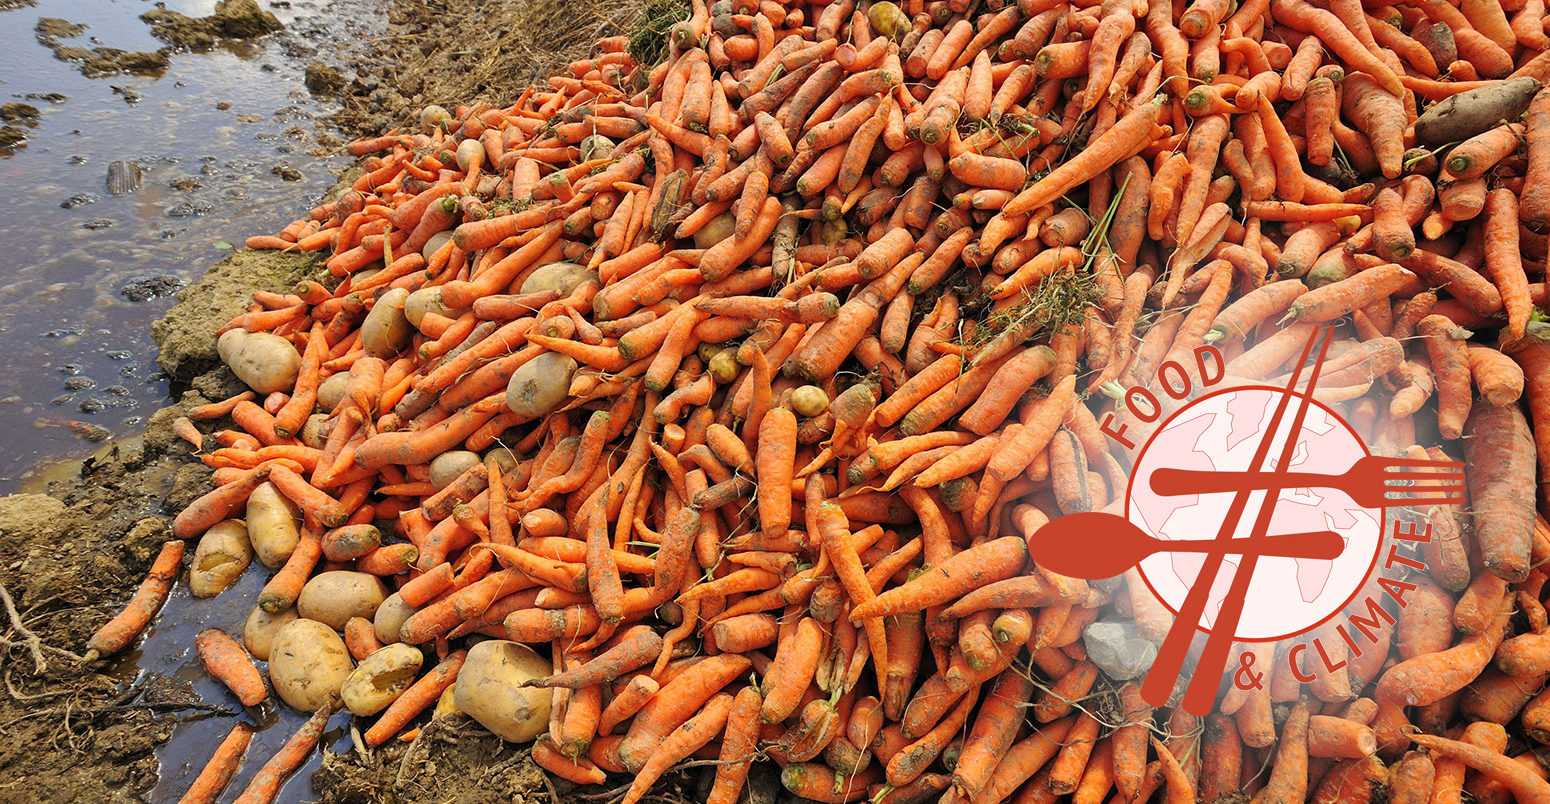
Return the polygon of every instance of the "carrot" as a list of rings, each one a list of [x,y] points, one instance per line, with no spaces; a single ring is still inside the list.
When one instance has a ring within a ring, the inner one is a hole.
[[[1470,468],[1468,479],[1471,505],[1493,511],[1492,516],[1477,523],[1475,534],[1485,570],[1512,583],[1524,580],[1529,572],[1529,552],[1534,530],[1532,495],[1528,491],[1534,481],[1531,456],[1533,439],[1526,420],[1516,405],[1479,405],[1471,411],[1465,427],[1465,456]]]
[[[689,719],[689,714],[696,711],[735,678],[740,677],[750,664],[746,656],[723,654],[705,659],[662,685],[661,690],[635,715],[631,726],[619,748],[619,756],[628,768],[638,769],[643,767],[651,752],[655,751],[663,738]]]
[[[321,739],[334,709],[331,703],[320,709],[262,766],[235,800],[239,804],[266,804],[276,799],[283,782],[305,762]]]
[[[931,568],[905,583],[853,608],[850,617],[853,622],[869,617],[889,616],[942,604],[962,596],[969,591],[1010,577],[1023,569],[1027,559],[1027,544],[1021,537],[1003,537],[960,552],[939,566]]]
[[[1486,750],[1474,745],[1433,735],[1413,734],[1409,738],[1418,745],[1442,756],[1457,760],[1504,784],[1518,801],[1529,802],[1550,802],[1550,783],[1502,754]]]
[[[222,631],[211,628],[200,632],[195,639],[196,648],[207,671],[231,690],[245,706],[255,706],[267,698],[267,691],[262,677],[241,645]]]
[[[185,545],[181,540],[165,541],[142,582],[123,610],[95,631],[88,641],[84,662],[90,663],[99,657],[113,654],[122,650],[139,635],[161,608],[178,576]]]
[[[994,689],[989,693],[970,731],[953,769],[953,786],[963,795],[972,799],[977,796],[993,776],[998,764],[1017,736],[1021,720],[1021,709],[1031,698],[1034,688],[1032,682],[1011,671],[1000,674]]]
[[[758,732],[758,712],[761,706],[761,699],[757,690],[751,686],[742,688],[733,699],[726,720],[726,728],[719,755],[720,760],[706,804],[734,804],[745,783],[754,757]]]
[[[763,701],[760,712],[763,722],[773,723],[785,720],[800,704],[802,694],[811,682],[816,671],[822,636],[822,632],[817,622],[810,618],[804,618],[798,625],[793,635],[777,644],[777,651],[774,661],[764,676],[761,686]]]
[[[1523,338],[1533,305],[1529,297],[1528,284],[1523,268],[1517,223],[1518,198],[1509,190],[1501,188],[1491,191],[1486,197],[1485,210],[1486,268],[1499,293],[1508,317],[1509,331],[1514,338]]]
[[[218,746],[210,759],[180,799],[178,804],[214,804],[236,774],[253,735],[253,728],[246,723],[237,723]]]
[[[215,524],[228,518],[240,506],[244,506],[253,489],[268,479],[272,467],[262,466],[244,472],[238,480],[219,486],[191,503],[173,519],[172,534],[182,539],[194,538]]]
[[[1067,161],[1026,189],[1003,207],[999,215],[1008,216],[1030,212],[1051,201],[1095,175],[1137,152],[1150,137],[1162,105],[1160,98],[1138,106],[1092,142],[1078,157]]]
[[[523,686],[556,687],[580,689],[605,683],[654,662],[660,652],[662,643],[661,637],[650,627],[641,625],[631,627],[620,633],[611,647],[579,666],[547,677],[530,679]]]
[[[1294,300],[1284,321],[1309,322],[1317,323],[1333,320],[1370,304],[1376,299],[1385,298],[1401,287],[1412,275],[1401,266],[1389,264],[1379,266],[1315,289]]]
[[[414,718],[433,705],[455,680],[466,658],[466,651],[458,650],[448,655],[427,674],[416,681],[384,710],[377,721],[364,734],[365,743],[370,746],[380,745],[395,735]]]
[[[1432,370],[1437,380],[1438,403],[1438,428],[1445,438],[1459,438],[1471,410],[1470,371],[1466,348],[1462,338],[1466,335],[1444,316],[1434,314],[1422,319],[1417,325],[1417,334],[1424,336]]]

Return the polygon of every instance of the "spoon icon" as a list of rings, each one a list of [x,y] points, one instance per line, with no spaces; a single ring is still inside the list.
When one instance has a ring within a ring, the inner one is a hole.
[[[1157,552],[1184,552],[1322,559],[1335,559],[1344,549],[1344,538],[1330,531],[1269,535],[1254,539],[1163,540],[1146,533],[1121,516],[1098,511],[1073,513],[1055,518],[1040,528],[1029,544],[1030,555],[1039,566],[1066,576],[1088,580],[1108,578],[1122,573]]]

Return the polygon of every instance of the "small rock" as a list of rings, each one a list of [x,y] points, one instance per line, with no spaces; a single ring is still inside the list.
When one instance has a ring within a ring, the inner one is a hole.
[[[252,38],[283,28],[275,15],[260,8],[256,0],[220,0],[216,3],[214,18],[224,36],[235,38]]]
[[[276,166],[271,169],[271,173],[279,176],[286,181],[298,181],[302,179],[302,175],[300,171],[289,165],[282,164]]]
[[[61,202],[60,207],[64,209],[74,209],[86,205],[94,203],[99,200],[98,196],[88,193],[79,193]]]
[[[228,102],[222,101],[216,104],[215,108],[220,111],[225,111],[230,109],[232,105]]]
[[[155,298],[172,295],[182,288],[182,282],[175,276],[162,274],[163,275],[149,275],[132,278],[119,288],[119,294],[132,302],[142,302]]]
[[[345,85],[345,79],[336,69],[320,63],[312,63],[305,68],[304,82],[309,90],[318,95],[334,95]]]
[[[77,407],[82,413],[94,413],[102,411],[107,407],[105,402],[101,400],[93,398],[89,398],[80,402]]]
[[[174,189],[184,192],[188,192],[198,189],[202,186],[199,180],[194,177],[179,177],[169,181],[169,186]]]
[[[107,219],[96,219],[82,223],[82,228],[90,230],[99,230],[108,228],[114,225],[114,221]]]
[[[25,145],[26,135],[25,130],[17,127],[7,125],[5,126],[0,126],[0,150],[12,149],[18,147]]]
[[[89,77],[99,77],[125,73],[140,75],[160,76],[170,65],[170,61],[166,53],[159,51],[153,52],[125,51],[114,48],[99,47],[87,52],[84,59],[80,59],[72,51],[69,61],[85,61],[81,68],[83,74]],[[55,51],[57,57],[61,52],[79,50],[72,48],[60,48]]]
[[[203,201],[193,202],[184,201],[168,209],[166,213],[169,217],[179,218],[184,217],[194,217],[206,215],[213,211],[213,203]]]
[[[108,167],[106,181],[107,190],[114,195],[124,195],[138,190],[143,182],[143,171],[137,164],[127,161],[114,161]]]
[[[0,105],[0,120],[11,121],[36,120],[40,116],[40,112],[36,107],[26,103],[10,102]]]
[[[1084,633],[1084,642],[1089,658],[1101,671],[1114,680],[1125,680],[1139,677],[1149,669],[1157,654],[1157,646],[1141,637],[1133,623],[1122,621],[1100,621],[1088,626]]]
[[[115,85],[110,85],[110,88],[114,94],[120,95],[124,98],[125,102],[132,105],[138,103],[144,96],[132,87],[123,87]]]
[[[60,39],[71,38],[82,35],[88,26],[84,24],[73,23],[61,18],[45,17],[39,19],[35,26],[35,35],[39,42],[48,47],[55,47]]]
[[[66,390],[74,391],[91,389],[97,385],[96,381],[84,376],[74,376],[66,379],[63,385]]]

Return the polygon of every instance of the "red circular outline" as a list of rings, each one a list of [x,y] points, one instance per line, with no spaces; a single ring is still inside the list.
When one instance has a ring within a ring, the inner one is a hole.
[[[1142,446],[1133,463],[1125,494],[1125,514],[1127,521],[1131,502],[1131,488],[1135,481],[1135,467],[1139,465],[1155,439],[1180,415],[1202,402],[1215,396],[1249,390],[1265,390],[1279,394],[1286,394],[1288,389],[1265,385],[1250,385],[1223,389],[1205,394],[1193,400],[1165,419]],[[1337,615],[1355,600],[1365,585],[1364,581],[1339,606],[1316,622],[1301,630],[1272,637],[1239,638],[1235,633],[1232,638],[1236,641],[1270,642],[1288,639],[1310,633]],[[1365,442],[1349,423],[1331,408],[1306,394],[1295,394],[1322,409],[1347,430],[1366,456],[1372,455]],[[1367,569],[1363,573],[1364,580],[1370,577],[1381,553],[1386,536],[1387,514],[1385,509],[1362,508],[1369,511],[1380,510],[1380,534]],[[1134,567],[1150,593],[1176,618],[1179,613],[1154,588],[1139,561]],[[1193,628],[1208,633],[1212,631],[1197,623]]]

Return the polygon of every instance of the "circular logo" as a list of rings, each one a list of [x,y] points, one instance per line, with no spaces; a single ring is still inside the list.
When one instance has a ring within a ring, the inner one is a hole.
[[[1285,391],[1264,386],[1220,391],[1199,398],[1170,417],[1141,450],[1132,473],[1126,503],[1126,518],[1145,533],[1162,540],[1215,540],[1237,493],[1231,490],[1164,496],[1152,490],[1151,473],[1162,468],[1208,472],[1285,471],[1340,475],[1367,454],[1366,447],[1346,423],[1324,405],[1310,402],[1288,467],[1276,467],[1293,417],[1286,416],[1278,434],[1265,431]],[[1247,588],[1242,615],[1233,637],[1246,641],[1270,641],[1305,633],[1344,608],[1360,589],[1376,563],[1382,540],[1384,511],[1362,507],[1338,489],[1305,487],[1251,492],[1231,538],[1247,539],[1264,505],[1274,506],[1266,536],[1331,531],[1344,541],[1344,550],[1333,560],[1260,555]],[[1205,563],[1205,553],[1159,551],[1142,561],[1137,567],[1151,591],[1176,615]],[[1228,551],[1214,581],[1199,627],[1209,632],[1244,557]],[[1251,466],[1261,439],[1272,438],[1264,466]]]

